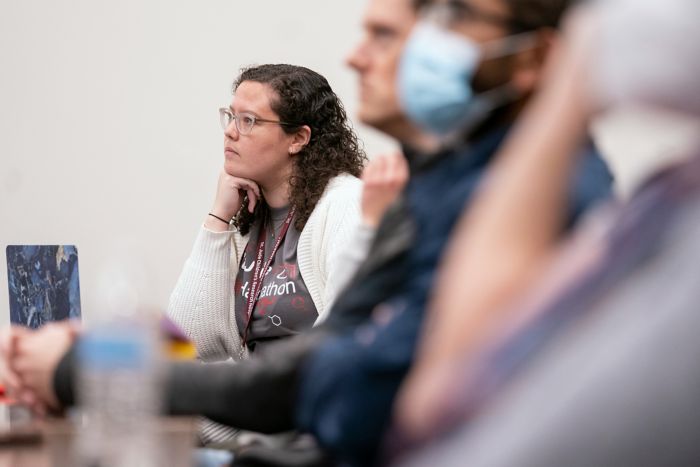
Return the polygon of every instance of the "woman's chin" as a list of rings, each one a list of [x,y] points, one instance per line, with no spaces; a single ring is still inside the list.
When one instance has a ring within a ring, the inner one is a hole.
[[[224,166],[224,171],[229,175],[234,177],[243,178],[249,178],[245,170],[241,170],[240,164],[233,164],[225,161]]]

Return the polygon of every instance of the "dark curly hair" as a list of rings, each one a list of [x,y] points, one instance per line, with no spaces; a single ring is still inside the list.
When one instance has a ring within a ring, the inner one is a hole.
[[[348,121],[343,105],[324,77],[308,68],[285,64],[267,64],[243,69],[233,85],[233,92],[246,80],[268,85],[277,95],[269,104],[281,121],[294,123],[281,126],[287,134],[292,134],[305,124],[312,130],[309,142],[295,157],[290,183],[290,206],[296,207],[295,228],[302,230],[330,180],[340,174],[347,173],[359,177],[367,160],[365,153]],[[252,215],[246,208],[248,199],[244,199],[241,209],[236,216],[234,223],[242,235],[247,234],[253,221],[265,214],[263,203],[259,203]]]

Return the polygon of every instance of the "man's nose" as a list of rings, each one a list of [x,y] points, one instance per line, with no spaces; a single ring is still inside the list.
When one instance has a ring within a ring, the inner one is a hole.
[[[364,42],[362,42],[355,47],[347,56],[345,61],[346,61],[347,66],[358,71],[366,68],[367,62],[367,57],[366,48]]]

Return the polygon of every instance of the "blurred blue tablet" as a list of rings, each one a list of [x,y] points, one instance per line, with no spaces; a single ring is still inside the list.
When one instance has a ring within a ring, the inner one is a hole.
[[[50,321],[57,321],[69,318],[78,319],[81,315],[78,259],[77,248],[73,245],[9,245],[6,249],[10,311],[10,320],[12,324],[21,325],[31,328],[37,328]]]

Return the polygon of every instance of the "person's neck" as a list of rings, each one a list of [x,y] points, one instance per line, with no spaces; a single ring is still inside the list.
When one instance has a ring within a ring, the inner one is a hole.
[[[526,105],[527,103],[527,98],[522,98],[503,107],[496,109],[478,125],[462,138],[466,142],[471,142],[478,140],[496,129],[513,125]]]
[[[265,201],[270,208],[280,208],[289,205],[290,200],[289,183],[285,178],[285,180],[260,186]]]

